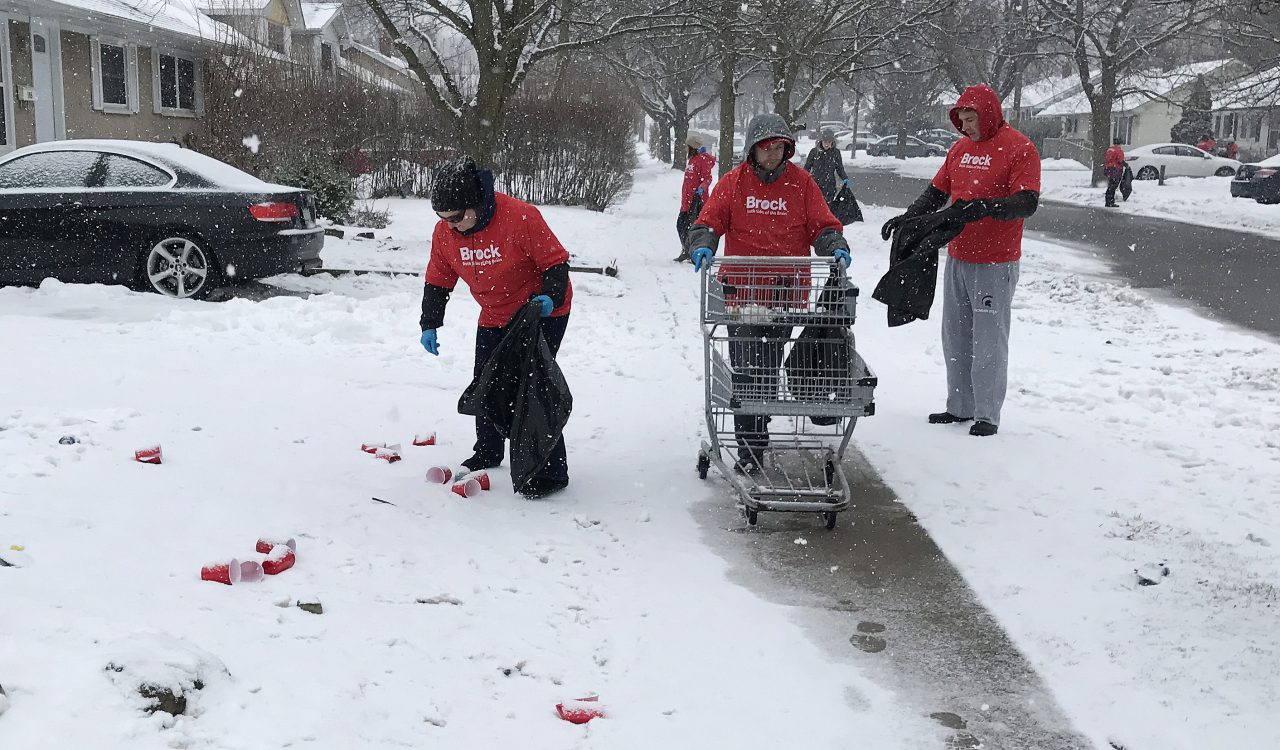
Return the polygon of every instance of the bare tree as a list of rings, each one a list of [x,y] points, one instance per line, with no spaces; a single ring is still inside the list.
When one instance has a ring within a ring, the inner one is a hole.
[[[1149,58],[1153,52],[1195,29],[1199,24],[1222,13],[1229,0],[1035,0],[1045,13],[1043,32],[1071,55],[1084,93],[1090,105],[1090,139],[1092,143],[1093,180],[1095,184],[1101,180],[1104,155],[1110,140],[1113,107],[1118,98],[1125,93],[1126,78]]]
[[[483,161],[491,161],[501,136],[508,101],[516,94],[532,66],[546,59],[598,45],[611,39],[643,29],[664,31],[666,19],[678,5],[677,0],[637,13],[616,14],[610,4],[593,0],[576,0],[568,13],[562,0],[364,0],[397,51],[406,60],[426,92],[427,100],[452,124],[460,148]]]

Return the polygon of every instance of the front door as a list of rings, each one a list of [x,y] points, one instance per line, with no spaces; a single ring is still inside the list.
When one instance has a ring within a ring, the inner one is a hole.
[[[60,139],[64,131],[61,108],[62,103],[60,94],[61,72],[60,44],[58,27],[54,24],[33,19],[30,26],[32,58],[32,77],[35,97],[36,142],[42,142]]]

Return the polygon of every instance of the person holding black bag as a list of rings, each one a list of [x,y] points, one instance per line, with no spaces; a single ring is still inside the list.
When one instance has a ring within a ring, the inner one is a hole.
[[[458,280],[464,280],[481,309],[477,327],[474,376],[478,376],[528,304],[536,305],[542,320],[537,328],[546,342],[551,358],[556,356],[567,327],[573,292],[569,277],[569,255],[534,206],[494,191],[492,172],[478,169],[472,158],[464,156],[440,168],[432,185],[431,204],[439,220],[433,232],[430,258],[426,269],[420,321],[422,346],[432,355],[439,355],[438,329],[443,326],[447,302]],[[541,498],[561,490],[568,485],[567,452],[561,436],[542,466],[514,488],[527,498]],[[505,439],[488,416],[477,414],[475,453],[461,464],[473,472],[501,465],[505,451]],[[522,446],[511,446],[514,454]]]
[[[701,212],[705,198],[709,195],[711,187],[712,170],[717,160],[708,153],[701,136],[691,134],[686,138],[687,154],[687,161],[682,188],[681,209],[678,215],[676,228],[681,245],[681,252],[674,260],[678,262],[690,261],[689,251],[685,246],[688,231]]]
[[[849,186],[849,178],[844,168],[842,155],[836,144],[834,131],[828,128],[821,131],[820,140],[807,156],[804,168],[813,176],[833,214],[845,225],[862,220],[862,215]]]

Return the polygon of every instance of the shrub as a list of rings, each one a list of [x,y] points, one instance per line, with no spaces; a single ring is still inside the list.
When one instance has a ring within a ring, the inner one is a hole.
[[[323,155],[305,154],[290,157],[273,169],[270,180],[279,184],[307,189],[312,192],[318,214],[336,222],[345,223],[351,219],[356,198],[355,188],[351,174],[338,164]]]

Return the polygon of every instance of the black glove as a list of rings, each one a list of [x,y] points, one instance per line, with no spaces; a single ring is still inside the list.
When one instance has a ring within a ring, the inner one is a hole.
[[[975,199],[968,201],[956,201],[953,207],[959,220],[968,223],[992,216],[996,208],[993,200],[985,199]]]
[[[883,240],[888,241],[901,224],[912,217],[908,214],[904,214],[894,217],[884,223],[881,229],[881,236]]]

